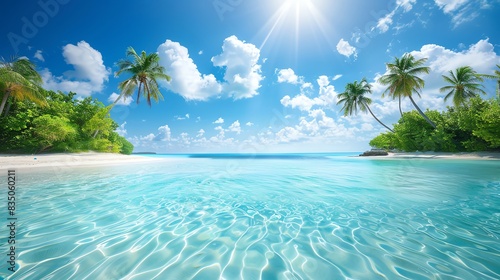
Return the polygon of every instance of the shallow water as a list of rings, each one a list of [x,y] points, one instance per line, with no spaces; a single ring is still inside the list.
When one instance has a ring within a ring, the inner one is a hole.
[[[43,170],[17,170],[18,185],[17,273],[10,274],[4,261],[0,265],[0,276],[15,279],[342,279],[500,279],[500,161],[354,158],[337,154],[252,157],[199,157],[177,156],[179,161],[94,168],[55,168]],[[2,211],[1,220],[5,221],[7,215]]]

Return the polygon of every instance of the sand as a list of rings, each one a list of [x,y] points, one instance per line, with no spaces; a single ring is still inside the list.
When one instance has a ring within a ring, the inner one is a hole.
[[[133,155],[126,155],[106,153],[101,153],[87,152],[89,153],[59,154],[27,155],[0,155],[0,169],[28,168],[49,167],[67,167],[90,166],[115,165],[122,164],[174,160],[174,159],[161,158]],[[414,158],[427,159],[452,159],[475,160],[500,160],[500,153],[488,153],[484,152],[472,153],[445,153],[423,152],[418,152],[414,153],[391,153],[387,156],[369,157],[367,158],[386,159],[394,159],[401,158],[410,159]]]
[[[463,153],[448,153],[426,152],[416,152],[412,153],[389,153],[389,155],[385,157],[379,157],[382,158],[416,158],[437,159],[452,159],[475,160],[500,160],[500,153],[488,152]]]
[[[32,168],[47,167],[67,167],[90,166],[115,165],[117,164],[136,163],[167,160],[169,160],[144,156],[103,153],[88,152],[86,153],[68,153],[54,154],[32,155],[4,155],[0,154],[0,169]]]

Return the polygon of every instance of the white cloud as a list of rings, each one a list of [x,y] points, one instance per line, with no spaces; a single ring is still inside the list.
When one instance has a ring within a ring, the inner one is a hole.
[[[171,139],[171,130],[168,125],[166,125],[158,128],[158,133],[155,137],[155,140],[162,141],[170,141]]]
[[[402,9],[404,14],[412,10],[414,4],[416,4],[416,0],[397,0],[396,3],[396,7],[390,12],[384,16],[379,19],[378,19],[376,27],[381,33],[384,33],[388,31],[390,27],[393,23],[393,19],[399,9]],[[402,26],[398,24],[399,28]]]
[[[212,58],[213,66],[225,67],[225,71],[223,89],[225,94],[234,98],[235,99],[250,98],[258,94],[257,90],[260,88],[260,83],[264,78],[261,74],[261,67],[258,63],[260,55],[260,50],[254,45],[240,40],[234,35],[225,39],[222,47],[223,51],[221,54]]]
[[[120,100],[115,104],[118,105],[127,106],[131,104],[133,102],[133,98],[130,96],[128,97],[124,97],[120,98]],[[108,102],[113,103],[114,103],[119,96],[119,94],[113,92],[108,98]]]
[[[42,70],[40,73],[44,82],[45,89],[53,90],[60,90],[64,92],[72,91],[83,97],[89,96],[93,93],[102,91],[105,82],[107,82],[111,71],[105,67],[103,61],[101,53],[93,48],[85,41],[81,41],[75,45],[69,44],[63,47],[63,56],[65,59],[66,63],[73,66],[74,70],[66,71],[62,76],[56,77],[47,69]]]
[[[201,50],[197,53],[200,55],[204,54],[203,53],[203,50]]]
[[[378,20],[376,28],[377,27],[380,31],[382,33],[384,33],[388,31],[390,26],[393,22],[392,18],[394,15],[396,10],[393,10],[392,12],[383,17]]]
[[[280,143],[287,143],[300,140],[306,137],[305,136],[305,135],[295,128],[291,127],[286,127],[277,132],[276,135],[276,140]]]
[[[450,15],[452,18],[452,22],[455,28],[456,27],[461,24],[472,21],[480,15],[479,10],[484,9],[488,9],[492,7],[489,0],[474,1],[468,0],[434,0],[435,4],[446,14]]]
[[[485,39],[477,42],[465,50],[457,52],[435,44],[430,44],[422,46],[420,50],[411,52],[412,55],[416,58],[428,58],[426,65],[428,65],[431,69],[431,73],[425,77],[426,85],[426,89],[436,89],[443,86],[443,81],[441,75],[446,74],[451,70],[464,66],[469,66],[479,73],[492,73],[496,64],[500,64],[500,57],[496,53],[493,46],[489,41],[489,39]]]
[[[141,137],[140,138],[141,141],[153,141],[155,139],[155,135],[152,133],[149,134],[149,135]]]
[[[125,122],[119,126],[115,131],[116,132],[121,136],[123,136],[124,137],[127,133],[127,131],[125,127],[127,123],[128,122]]]
[[[193,60],[189,55],[188,49],[179,43],[168,40],[157,48],[160,56],[160,64],[165,67],[167,74],[171,76],[172,80],[167,84],[167,88],[179,94],[187,100],[196,100],[205,101],[213,97],[224,95],[236,99],[249,98],[258,94],[257,90],[260,88],[260,81],[264,78],[261,74],[261,67],[258,63],[260,55],[260,50],[253,45],[240,40],[235,36],[230,36],[224,40],[221,54],[212,58],[213,66],[225,67],[224,83],[218,81],[213,74],[201,74]]]
[[[334,81],[335,81],[341,78],[343,75],[339,74],[335,75],[332,79]]]
[[[356,48],[350,45],[349,42],[344,40],[345,39],[340,39],[336,47],[337,50],[340,54],[345,56],[349,58],[352,55],[354,55],[355,59],[357,57],[357,53]]]
[[[247,126],[251,127],[252,126],[255,124],[251,122],[247,122],[246,125]]]
[[[188,49],[177,42],[167,40],[157,48],[160,58],[160,63],[165,69],[167,74],[171,76],[171,81],[167,84],[167,88],[174,92],[179,94],[187,100],[197,100],[204,101],[214,96],[220,95],[222,87],[217,81],[213,74],[206,75],[202,75],[199,71],[196,65],[189,55]]]
[[[43,62],[45,61],[44,56],[43,58],[42,52],[41,50],[37,50],[35,54],[34,55],[35,58]]]
[[[190,116],[191,115],[187,114],[183,117],[177,116],[176,119],[179,120],[185,120],[190,118]]]
[[[288,107],[297,108],[303,111],[310,111],[312,107],[317,106],[324,108],[330,108],[337,103],[337,94],[333,85],[330,85],[330,81],[328,77],[323,75],[317,79],[317,83],[319,86],[319,92],[317,97],[311,98],[302,93],[292,98],[288,95],[284,96],[280,101],[283,106]]]
[[[470,0],[435,0],[436,5],[446,13],[450,13],[455,11],[457,10],[469,1]]]
[[[416,4],[416,0],[397,0],[396,3],[398,7],[402,7],[405,13],[406,12],[410,12],[408,11],[412,10],[414,4]]]
[[[228,130],[232,132],[237,132],[235,133],[240,134],[242,131],[239,121],[238,120],[236,121],[232,124],[231,125],[228,129]]]
[[[225,131],[223,127],[222,126],[218,126],[213,129],[219,132],[218,135],[219,139],[225,138],[224,137],[225,135]]]
[[[283,83],[298,84],[300,80],[300,79],[295,73],[293,69],[289,68],[287,69],[282,69],[278,71],[278,83]]]
[[[198,138],[203,137],[204,133],[205,135],[205,130],[201,129],[198,131],[196,138],[197,137]]]
[[[213,122],[213,124],[223,124],[224,123],[224,119],[220,117],[220,118]]]

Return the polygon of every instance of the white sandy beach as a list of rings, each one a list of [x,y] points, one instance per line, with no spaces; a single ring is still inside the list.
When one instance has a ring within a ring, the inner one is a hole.
[[[500,153],[488,152],[461,153],[449,153],[427,152],[415,152],[411,153],[389,153],[389,155],[384,157],[384,155],[378,158],[417,158],[438,159],[452,159],[475,160],[500,160]]]
[[[112,165],[128,163],[136,163],[156,161],[175,160],[179,159],[156,158],[136,155],[128,155],[105,153],[86,152],[88,153],[78,153],[70,154],[70,153],[34,155],[4,155],[0,154],[0,169],[19,168],[55,167],[99,166],[106,165]],[[485,152],[471,153],[446,153],[424,152],[417,152],[413,153],[391,153],[387,156],[368,157],[379,159],[394,159],[403,158],[410,159],[414,158],[429,159],[486,160],[500,160],[500,153],[489,153]]]
[[[54,154],[32,155],[8,155],[0,154],[0,169],[21,168],[55,167],[99,166],[106,165],[111,165],[127,163],[136,163],[156,161],[166,160],[168,159],[162,159],[144,156],[115,154],[111,153],[102,153],[89,152],[85,153],[68,153]]]

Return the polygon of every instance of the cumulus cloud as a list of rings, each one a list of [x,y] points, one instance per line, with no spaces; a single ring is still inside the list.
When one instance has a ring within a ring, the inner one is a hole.
[[[213,124],[223,124],[224,123],[224,119],[220,117],[220,118],[213,122]]]
[[[276,135],[276,139],[278,143],[287,143],[297,141],[302,139],[305,138],[305,134],[304,134],[297,129],[293,127],[286,127],[277,132]]]
[[[299,76],[296,75],[293,69],[289,68],[285,69],[277,70],[275,71],[278,71],[278,83],[284,83],[297,84],[301,81],[300,80]]]
[[[160,58],[160,64],[166,69],[166,73],[171,76],[172,80],[167,84],[167,88],[183,97],[187,100],[194,100],[205,101],[213,97],[220,96],[232,97],[235,99],[250,98],[258,94],[257,90],[260,88],[260,82],[264,78],[261,74],[261,67],[258,63],[260,55],[260,50],[252,44],[240,40],[235,36],[230,36],[224,40],[221,54],[214,56],[211,60],[214,66],[223,67],[225,71],[224,77],[224,81],[218,81],[213,74],[202,74],[193,60],[190,56],[188,49],[179,43],[168,40],[157,48]]]
[[[154,139],[158,141],[170,141],[171,139],[171,130],[168,125],[166,125],[158,128],[158,133],[155,137]]]
[[[225,94],[234,98],[235,99],[250,98],[258,94],[257,90],[260,88],[260,83],[264,78],[261,74],[261,67],[258,63],[260,56],[260,50],[254,45],[240,40],[234,35],[225,39],[222,47],[223,51],[221,54],[212,58],[213,66],[225,67],[225,71],[223,89]]]
[[[251,122],[247,122],[246,125],[247,126],[251,127],[252,126],[255,124]]]
[[[167,88],[183,97],[187,100],[197,100],[204,101],[214,96],[221,95],[222,87],[217,81],[213,74],[201,74],[193,60],[189,55],[188,49],[177,42],[166,40],[167,41],[158,47],[158,53],[160,57],[160,64],[166,69],[166,73],[172,77],[171,81],[167,84]]]
[[[242,131],[239,121],[238,120],[236,121],[232,124],[231,125],[228,129],[228,130],[232,132],[237,132],[235,133],[240,134]]]
[[[319,87],[318,97],[311,98],[302,93],[292,98],[288,95],[284,96],[280,101],[283,106],[288,107],[297,108],[302,111],[310,111],[312,107],[317,106],[324,108],[329,108],[336,104],[337,100],[337,94],[333,85],[331,85],[328,76],[322,75],[317,79],[317,83]]]
[[[110,70],[106,68],[103,62],[102,56],[100,52],[94,49],[85,41],[81,41],[75,45],[69,44],[63,47],[63,56],[67,64],[72,65],[74,69],[64,72],[63,76],[55,76],[47,69],[42,70],[40,73],[44,82],[44,86],[48,89],[53,90],[60,90],[64,92],[74,92],[81,96],[86,97],[94,93],[102,91],[105,82],[107,82],[110,74]]]
[[[443,86],[443,83],[441,75],[446,74],[450,71],[462,66],[469,66],[479,73],[492,73],[497,63],[500,64],[500,57],[495,52],[493,44],[489,43],[489,39],[483,39],[472,45],[467,49],[462,51],[457,52],[435,44],[429,44],[422,46],[420,50],[411,52],[412,55],[416,58],[428,58],[427,63],[426,63],[431,69],[431,73],[425,77],[426,83],[426,88],[431,89],[435,89]]]
[[[35,54],[34,55],[35,58],[43,62],[46,60],[44,58],[41,50],[37,50]]]
[[[133,99],[130,95],[129,97],[124,97],[120,98],[120,100],[115,104],[117,105],[126,106],[130,105],[133,101]],[[108,102],[113,103],[114,103],[119,96],[119,94],[113,92],[108,98]]]
[[[340,39],[336,47],[337,50],[340,54],[345,56],[349,58],[352,55],[354,55],[354,57],[357,57],[357,53],[356,48],[350,45],[348,41],[347,41],[342,38],[343,39]]]

